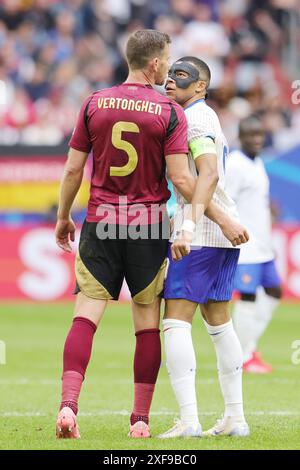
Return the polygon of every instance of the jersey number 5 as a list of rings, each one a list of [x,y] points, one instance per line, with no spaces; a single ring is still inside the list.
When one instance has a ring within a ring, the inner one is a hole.
[[[122,139],[122,132],[128,132],[139,133],[140,131],[139,127],[133,122],[120,121],[115,123],[112,129],[112,145],[117,149],[122,150],[127,153],[128,157],[128,162],[123,166],[110,166],[110,176],[128,176],[136,169],[138,161],[138,155],[136,150],[133,145],[129,142]]]

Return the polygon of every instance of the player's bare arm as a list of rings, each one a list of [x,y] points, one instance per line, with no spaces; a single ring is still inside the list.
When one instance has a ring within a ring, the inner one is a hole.
[[[181,194],[187,201],[191,201],[194,193],[196,182],[196,178],[190,173],[188,162],[188,158],[186,154],[175,154],[173,155],[169,155],[165,157],[166,161],[167,169],[168,176],[174,186]]]
[[[191,201],[190,214],[186,214],[186,219],[183,224],[181,232],[172,245],[172,255],[174,260],[179,260],[184,256],[188,255],[190,251],[190,245],[192,241],[193,233],[196,224],[204,214],[211,200],[217,185],[219,177],[218,178],[217,158],[216,154],[210,153],[202,154],[194,160],[195,162],[198,173],[195,189]],[[190,222],[190,227],[185,225],[186,221]]]
[[[225,237],[231,242],[233,246],[237,246],[248,241],[249,239],[249,235],[246,229],[239,222],[228,215],[211,199],[204,213],[207,217],[218,225],[221,229]],[[190,203],[192,200],[196,184],[196,179],[191,174],[188,165],[187,158],[182,158],[184,155],[172,155],[167,157],[166,157],[168,172],[168,177],[171,179],[172,183],[176,188],[184,197]]]
[[[249,239],[249,235],[247,231],[243,225],[238,221],[226,214],[212,199],[205,212],[206,216],[220,227],[225,237],[231,242],[233,247],[246,243]]]
[[[72,249],[69,242],[75,240],[75,225],[71,217],[70,213],[72,205],[81,185],[84,168],[88,154],[72,148],[70,148],[67,161],[65,166],[60,188],[59,203],[55,233],[56,241],[57,245],[63,250],[70,253]]]

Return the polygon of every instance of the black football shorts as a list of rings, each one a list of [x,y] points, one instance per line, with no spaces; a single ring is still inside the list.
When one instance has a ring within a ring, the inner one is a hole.
[[[85,221],[82,228],[75,264],[76,282],[76,288],[75,293],[81,292],[88,297],[96,299],[118,300],[122,285],[125,278],[132,297],[135,302],[142,304],[151,304],[162,291],[167,261],[168,237],[162,233],[162,223],[156,225],[157,230],[153,230],[153,226],[146,226],[149,233],[148,237],[133,239],[127,236],[124,240],[124,231],[127,232],[127,227],[118,227],[116,238],[109,238],[103,239],[98,237],[99,223]],[[153,238],[152,233],[160,234]],[[121,228],[123,234],[121,239],[120,232]]]

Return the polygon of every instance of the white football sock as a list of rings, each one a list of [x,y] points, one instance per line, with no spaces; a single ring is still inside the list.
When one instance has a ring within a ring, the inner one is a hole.
[[[171,384],[175,394],[178,403],[180,407],[180,416],[183,423],[196,425],[199,423],[195,385],[196,361],[191,332],[192,327],[190,323],[184,321],[173,319],[165,319],[163,322],[167,368],[170,376]]]
[[[263,289],[258,290],[255,302],[245,301],[240,300],[236,302],[234,310],[234,326],[240,340],[243,351],[244,358],[244,362],[251,358],[253,352],[257,351],[257,345],[259,340],[265,331],[271,320],[274,311],[279,304],[279,300],[266,294]]]
[[[266,330],[272,318],[274,312],[280,302],[280,300],[269,295],[265,293],[264,289],[259,289],[257,293],[255,304],[256,306],[256,316],[255,314],[256,323],[255,336],[253,340],[255,343],[255,351],[257,348],[257,344],[259,340],[263,334]]]
[[[225,404],[225,417],[230,416],[244,416],[243,405],[242,380],[242,369],[243,359],[241,346],[231,320],[224,324],[216,326],[211,326],[204,320],[205,325],[215,347],[217,359],[218,372],[220,385]]]
[[[254,301],[237,300],[234,306],[233,313],[233,317],[234,327],[240,342],[242,348],[243,354],[243,362],[248,361],[251,357],[256,348],[256,344],[255,340],[256,336],[256,305]]]

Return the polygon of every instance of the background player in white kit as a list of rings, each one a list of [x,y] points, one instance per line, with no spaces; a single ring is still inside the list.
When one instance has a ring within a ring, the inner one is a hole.
[[[249,434],[249,429],[244,417],[242,390],[242,366],[243,360],[241,347],[230,318],[228,304],[232,294],[234,277],[240,250],[232,247],[219,226],[204,215],[195,228],[195,211],[188,219],[185,209],[186,201],[177,193],[178,209],[174,219],[174,231],[176,239],[169,251],[169,267],[164,290],[166,309],[163,323],[167,364],[172,386],[180,407],[180,419],[173,428],[158,437],[164,438],[201,436],[202,432],[198,416],[195,383],[196,362],[191,333],[191,325],[194,314],[199,303],[206,328],[213,341],[216,351],[220,384],[225,404],[224,418],[203,435],[235,435],[244,436]],[[170,81],[166,87],[168,95],[184,107],[188,123],[189,157],[190,169],[198,180],[191,200],[193,211],[196,204],[202,204],[205,212],[211,200],[229,216],[233,218],[237,217],[236,206],[224,190],[224,170],[228,147],[216,114],[205,102],[206,93],[210,80],[210,70],[204,62],[194,57],[183,57],[174,63],[169,72]],[[243,228],[233,244],[235,246],[248,241],[248,234]]]
[[[241,120],[239,131],[241,150],[236,150],[231,153],[228,159],[226,173],[226,185],[229,193],[237,205],[240,220],[248,229],[250,236],[250,241],[241,250],[235,281],[235,287],[240,293],[240,299],[236,302],[234,310],[234,324],[242,346],[244,357],[244,371],[258,373],[268,373],[272,371],[272,367],[264,362],[257,351],[257,343],[265,331],[279,302],[281,295],[280,279],[275,266],[271,232],[271,214],[269,198],[269,180],[262,160],[259,156],[262,149],[265,137],[261,121],[255,115]],[[258,291],[260,285],[264,288]]]

